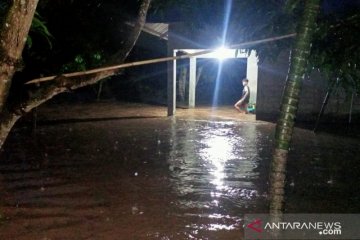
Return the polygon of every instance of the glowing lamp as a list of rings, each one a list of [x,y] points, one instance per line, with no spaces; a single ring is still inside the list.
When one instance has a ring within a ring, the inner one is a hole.
[[[229,55],[230,57],[232,51],[230,51],[232,50],[227,48],[222,46],[222,47],[217,48],[213,53],[215,58],[220,59],[218,60],[223,60],[227,58],[229,58]]]

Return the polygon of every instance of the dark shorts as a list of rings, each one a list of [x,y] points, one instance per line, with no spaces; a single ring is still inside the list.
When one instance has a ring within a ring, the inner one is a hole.
[[[243,103],[246,104],[250,103],[249,102],[250,97],[248,95],[248,97],[244,99]]]

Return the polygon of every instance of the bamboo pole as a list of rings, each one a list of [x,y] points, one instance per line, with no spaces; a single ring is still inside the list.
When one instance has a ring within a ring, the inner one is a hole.
[[[210,53],[214,51],[214,49],[205,50],[190,54],[172,57],[168,57],[153,59],[121,64],[112,66],[105,67],[89,70],[77,72],[62,74],[62,76],[67,77],[71,77],[87,75],[101,72],[110,71],[131,67],[137,66],[157,63],[170,61],[174,60],[190,58],[196,56],[202,55]],[[296,33],[289,34],[270,38],[269,38],[242,43],[229,46],[229,48],[238,48],[246,46],[269,42],[276,41],[288,38],[295,37]],[[53,80],[60,75],[52,75],[54,76],[43,77],[34,79],[25,83],[26,84],[31,84],[44,82]]]
[[[320,122],[320,120],[325,110],[326,104],[327,106],[328,101],[331,91],[331,89],[329,89],[326,94],[324,99],[319,113],[316,121],[315,126],[313,130],[314,133],[317,132],[318,127]]]

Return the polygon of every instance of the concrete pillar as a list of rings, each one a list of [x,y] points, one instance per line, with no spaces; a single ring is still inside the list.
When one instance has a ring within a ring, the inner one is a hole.
[[[246,75],[249,80],[250,96],[250,103],[256,103],[257,95],[257,91],[258,71],[258,59],[256,55],[255,51],[251,51],[251,52],[247,59],[247,73]]]
[[[191,59],[190,57],[190,63],[189,80],[189,108],[194,108],[195,106],[196,88],[196,58],[192,57]]]
[[[167,92],[168,112],[167,116],[171,116],[175,115],[176,111],[176,65],[176,60],[172,61],[169,61],[168,64],[168,73]],[[177,51],[175,50],[173,50],[173,56],[176,56]]]

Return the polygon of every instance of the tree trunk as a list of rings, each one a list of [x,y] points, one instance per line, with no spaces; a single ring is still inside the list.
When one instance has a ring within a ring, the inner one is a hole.
[[[284,198],[285,174],[287,158],[291,139],[294,127],[295,118],[297,112],[302,82],[304,76],[311,47],[311,39],[316,26],[316,22],[320,4],[320,0],[306,0],[303,16],[298,28],[298,33],[296,38],[294,47],[292,51],[288,75],[282,99],[280,110],[280,116],[276,125],[275,142],[275,148],[271,165],[270,182],[270,214],[276,219],[280,219],[275,216],[281,216]]]
[[[137,40],[146,22],[147,13],[150,6],[152,0],[141,0],[141,3],[139,8],[137,21],[136,21],[132,32],[127,38],[127,40],[121,49],[115,53],[112,57],[112,61],[110,61],[108,65],[120,64],[121,63],[126,59],[129,54],[136,43]]]
[[[16,106],[11,110],[7,109],[2,111],[0,118],[0,149],[1,149],[11,129],[19,118],[53,97],[58,94],[71,90],[73,90],[96,83],[101,80],[117,74],[119,70],[108,70],[110,71],[101,72],[80,77],[68,78],[61,76],[57,77],[56,80],[48,84],[43,84],[35,90],[29,93],[28,99]],[[135,44],[146,21],[147,12],[150,6],[151,0],[142,0],[139,10],[137,21],[131,33],[130,33],[124,46],[111,57],[107,65],[122,63],[126,58]],[[20,21],[16,21],[10,24],[16,24]]]
[[[21,64],[20,63],[22,53],[32,21],[38,2],[38,0],[13,0],[3,23],[0,30],[0,113],[3,111],[9,91],[11,85],[11,81],[14,74],[18,69]]]

